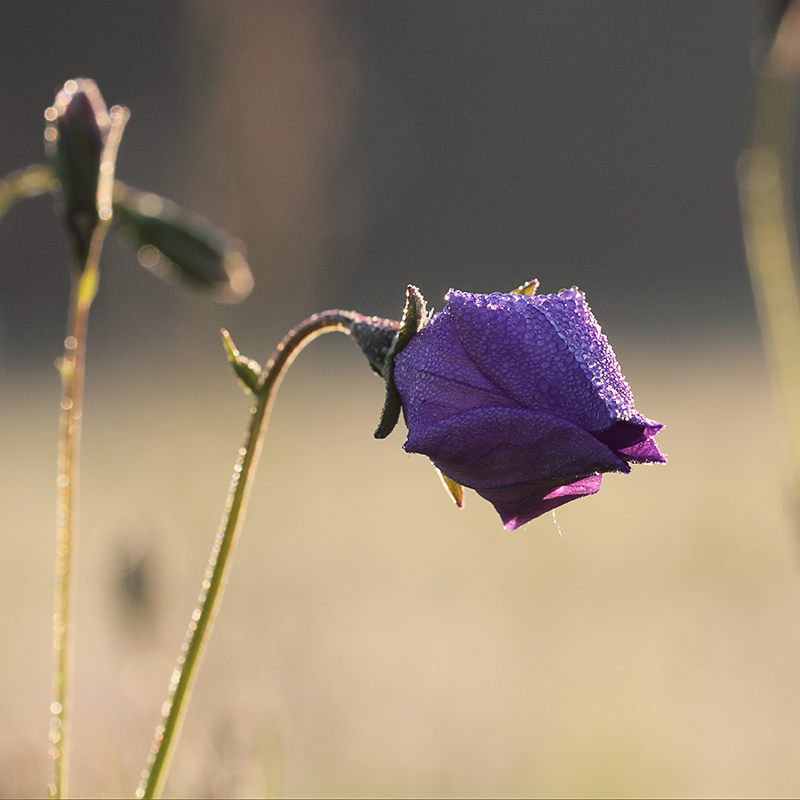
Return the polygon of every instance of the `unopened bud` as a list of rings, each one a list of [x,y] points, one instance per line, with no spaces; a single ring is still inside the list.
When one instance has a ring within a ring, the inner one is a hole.
[[[46,110],[45,147],[60,186],[59,193],[64,220],[71,237],[78,265],[81,270],[86,262],[93,233],[99,222],[98,191],[103,154],[112,124],[103,99],[95,83],[88,79],[68,80],[56,97],[54,105]]]

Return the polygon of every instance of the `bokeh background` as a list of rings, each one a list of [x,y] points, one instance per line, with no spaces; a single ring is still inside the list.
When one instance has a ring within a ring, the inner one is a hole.
[[[508,534],[490,506],[472,494],[462,512],[452,507],[425,459],[404,455],[400,429],[386,442],[372,440],[384,391],[344,336],[321,339],[299,358],[278,400],[231,579],[168,783],[168,796],[796,796],[800,790],[800,579],[797,514],[790,501],[786,453],[760,346],[740,232],[735,165],[749,138],[755,74],[767,13],[756,0],[457,2],[146,0],[129,3],[6,0],[0,6],[0,175],[42,159],[43,112],[68,77],[95,78],[107,102],[131,108],[117,175],[138,188],[163,194],[209,217],[246,242],[257,286],[241,306],[221,306],[156,279],[119,243],[109,240],[91,321],[84,432],[77,618],[73,790],[91,797],[133,794],[219,518],[249,406],[226,365],[217,329],[228,327],[242,352],[263,361],[286,330],[313,312],[337,306],[396,318],[410,281],[439,309],[449,286],[474,291],[508,290],[535,275],[546,292],[578,284],[613,343],[642,412],[668,425],[659,437],[671,465],[606,478],[602,492]],[[47,782],[58,380],[53,364],[63,345],[69,276],[66,240],[46,198],[16,206],[0,223],[0,643],[0,796],[41,796]]]

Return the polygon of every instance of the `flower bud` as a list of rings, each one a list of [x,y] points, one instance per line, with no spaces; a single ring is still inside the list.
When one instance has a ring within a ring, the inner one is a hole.
[[[93,233],[99,222],[98,192],[103,154],[111,127],[111,121],[103,99],[95,83],[89,79],[68,80],[56,97],[55,104],[44,113],[47,123],[45,134],[46,150],[56,177],[60,184],[59,195],[62,214],[71,238],[78,266],[82,270],[86,262]]]

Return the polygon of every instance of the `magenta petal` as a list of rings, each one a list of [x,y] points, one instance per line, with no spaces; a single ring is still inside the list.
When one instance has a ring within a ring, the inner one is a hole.
[[[602,475],[597,474],[579,479],[569,484],[554,486],[552,481],[504,487],[499,489],[477,490],[479,494],[493,504],[500,516],[506,529],[512,531],[532,520],[572,500],[596,493],[601,487]]]

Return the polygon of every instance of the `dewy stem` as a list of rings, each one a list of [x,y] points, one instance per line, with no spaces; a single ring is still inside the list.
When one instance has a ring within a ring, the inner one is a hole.
[[[68,766],[69,762],[72,647],[72,611],[74,556],[77,533],[77,507],[80,439],[83,399],[87,326],[90,307],[96,290],[100,253],[107,225],[99,224],[93,235],[87,260],[81,272],[73,272],[69,319],[64,355],[58,364],[62,382],[62,387],[57,482],[57,534],[56,585],[53,622],[53,642],[55,657],[53,684],[54,698],[51,704],[50,753],[54,763],[53,781],[49,786],[50,797],[63,798],[68,796]]]
[[[196,606],[191,616],[184,642],[169,684],[168,695],[162,706],[162,720],[156,729],[153,745],[136,792],[136,798],[160,797],[187,708],[193,684],[219,608],[245,511],[250,485],[258,463],[264,435],[277,390],[288,367],[303,348],[320,335],[336,331],[352,334],[354,326],[370,319],[354,312],[333,310],[314,315],[292,330],[278,346],[260,377],[244,443],[239,452],[219,530],[215,537]]]

